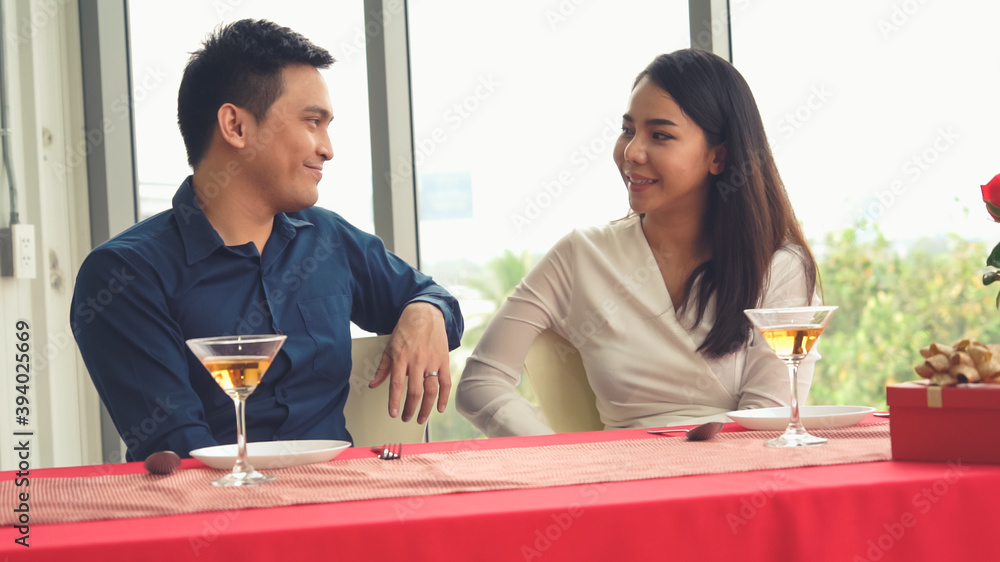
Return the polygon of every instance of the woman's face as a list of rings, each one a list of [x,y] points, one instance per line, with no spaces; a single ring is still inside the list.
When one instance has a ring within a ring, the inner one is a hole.
[[[722,173],[725,154],[724,145],[710,147],[701,128],[685,114],[669,94],[644,76],[632,91],[626,113],[623,115],[622,132],[615,146],[613,156],[628,190],[630,207],[637,213],[702,213],[710,180],[709,175]]]

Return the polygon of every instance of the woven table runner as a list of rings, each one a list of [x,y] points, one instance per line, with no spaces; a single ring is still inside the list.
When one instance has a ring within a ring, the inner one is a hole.
[[[821,447],[778,449],[763,446],[763,440],[780,435],[777,431],[724,432],[706,442],[689,442],[679,436],[504,449],[468,450],[408,455],[390,462],[372,458],[341,460],[266,471],[278,480],[261,486],[246,488],[217,488],[209,483],[225,471],[202,468],[181,470],[165,476],[141,474],[31,479],[31,520],[33,524],[166,515],[210,511],[494,490],[533,488],[682,476],[889,460],[891,456],[888,422],[812,432],[830,439]],[[0,482],[0,525],[16,525],[16,491],[13,481]]]

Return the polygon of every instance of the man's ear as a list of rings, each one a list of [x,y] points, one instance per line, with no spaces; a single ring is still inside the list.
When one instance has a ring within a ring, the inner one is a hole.
[[[222,139],[232,146],[238,149],[246,148],[248,144],[248,127],[252,118],[247,111],[231,103],[221,105],[217,113],[217,121]]]
[[[712,148],[713,156],[709,171],[713,175],[720,175],[725,168],[726,152],[726,146],[724,142]]]

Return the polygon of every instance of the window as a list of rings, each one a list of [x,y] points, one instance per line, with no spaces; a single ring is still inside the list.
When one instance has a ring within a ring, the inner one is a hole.
[[[297,31],[318,45],[328,49],[337,61],[330,69],[322,71],[328,85],[335,116],[330,131],[335,157],[325,166],[318,204],[336,211],[360,228],[373,233],[372,193],[368,106],[365,23],[362,2],[281,2],[221,0],[217,1],[183,0],[169,4],[134,2],[129,3],[131,55],[140,220],[169,208],[174,193],[180,184],[191,172],[176,121],[178,87],[189,53],[199,48],[206,35],[220,24],[245,18],[268,19]]]
[[[991,25],[1000,15],[1000,5],[978,2],[933,3],[914,0],[852,0],[824,8],[791,0],[731,3],[733,64],[746,76],[757,99],[781,175],[821,267],[827,303],[841,306],[819,344],[824,359],[818,363],[811,400],[818,403],[883,405],[885,383],[914,379],[913,365],[921,361],[916,351],[932,342],[950,343],[966,336],[1000,342],[1000,331],[993,308],[994,289],[983,287],[978,279],[988,251],[1000,234],[986,214],[977,188],[999,172],[995,93],[1000,85]]]
[[[624,217],[629,209],[625,190],[611,155],[634,78],[656,55],[689,46],[689,25],[687,1],[645,1],[588,3],[516,1],[499,5],[448,1],[411,3],[409,14],[415,165],[418,187],[421,268],[458,296],[467,320],[467,333],[461,349],[453,355],[455,382],[487,321],[532,261],[571,230]],[[433,439],[456,439],[480,434],[450,406],[446,414],[432,416]]]

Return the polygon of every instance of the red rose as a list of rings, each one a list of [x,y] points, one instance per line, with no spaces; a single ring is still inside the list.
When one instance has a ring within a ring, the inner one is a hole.
[[[986,184],[981,186],[983,198],[988,211],[995,222],[1000,222],[1000,174],[998,174]],[[994,269],[984,274],[982,279],[984,285],[988,285],[994,282],[1000,281],[1000,244],[997,244],[990,253],[987,259],[986,264]],[[997,294],[996,307],[1000,311],[1000,294]]]
[[[986,204],[988,211],[995,222],[1000,222],[1000,173],[986,184],[981,186],[982,190],[983,199]]]

